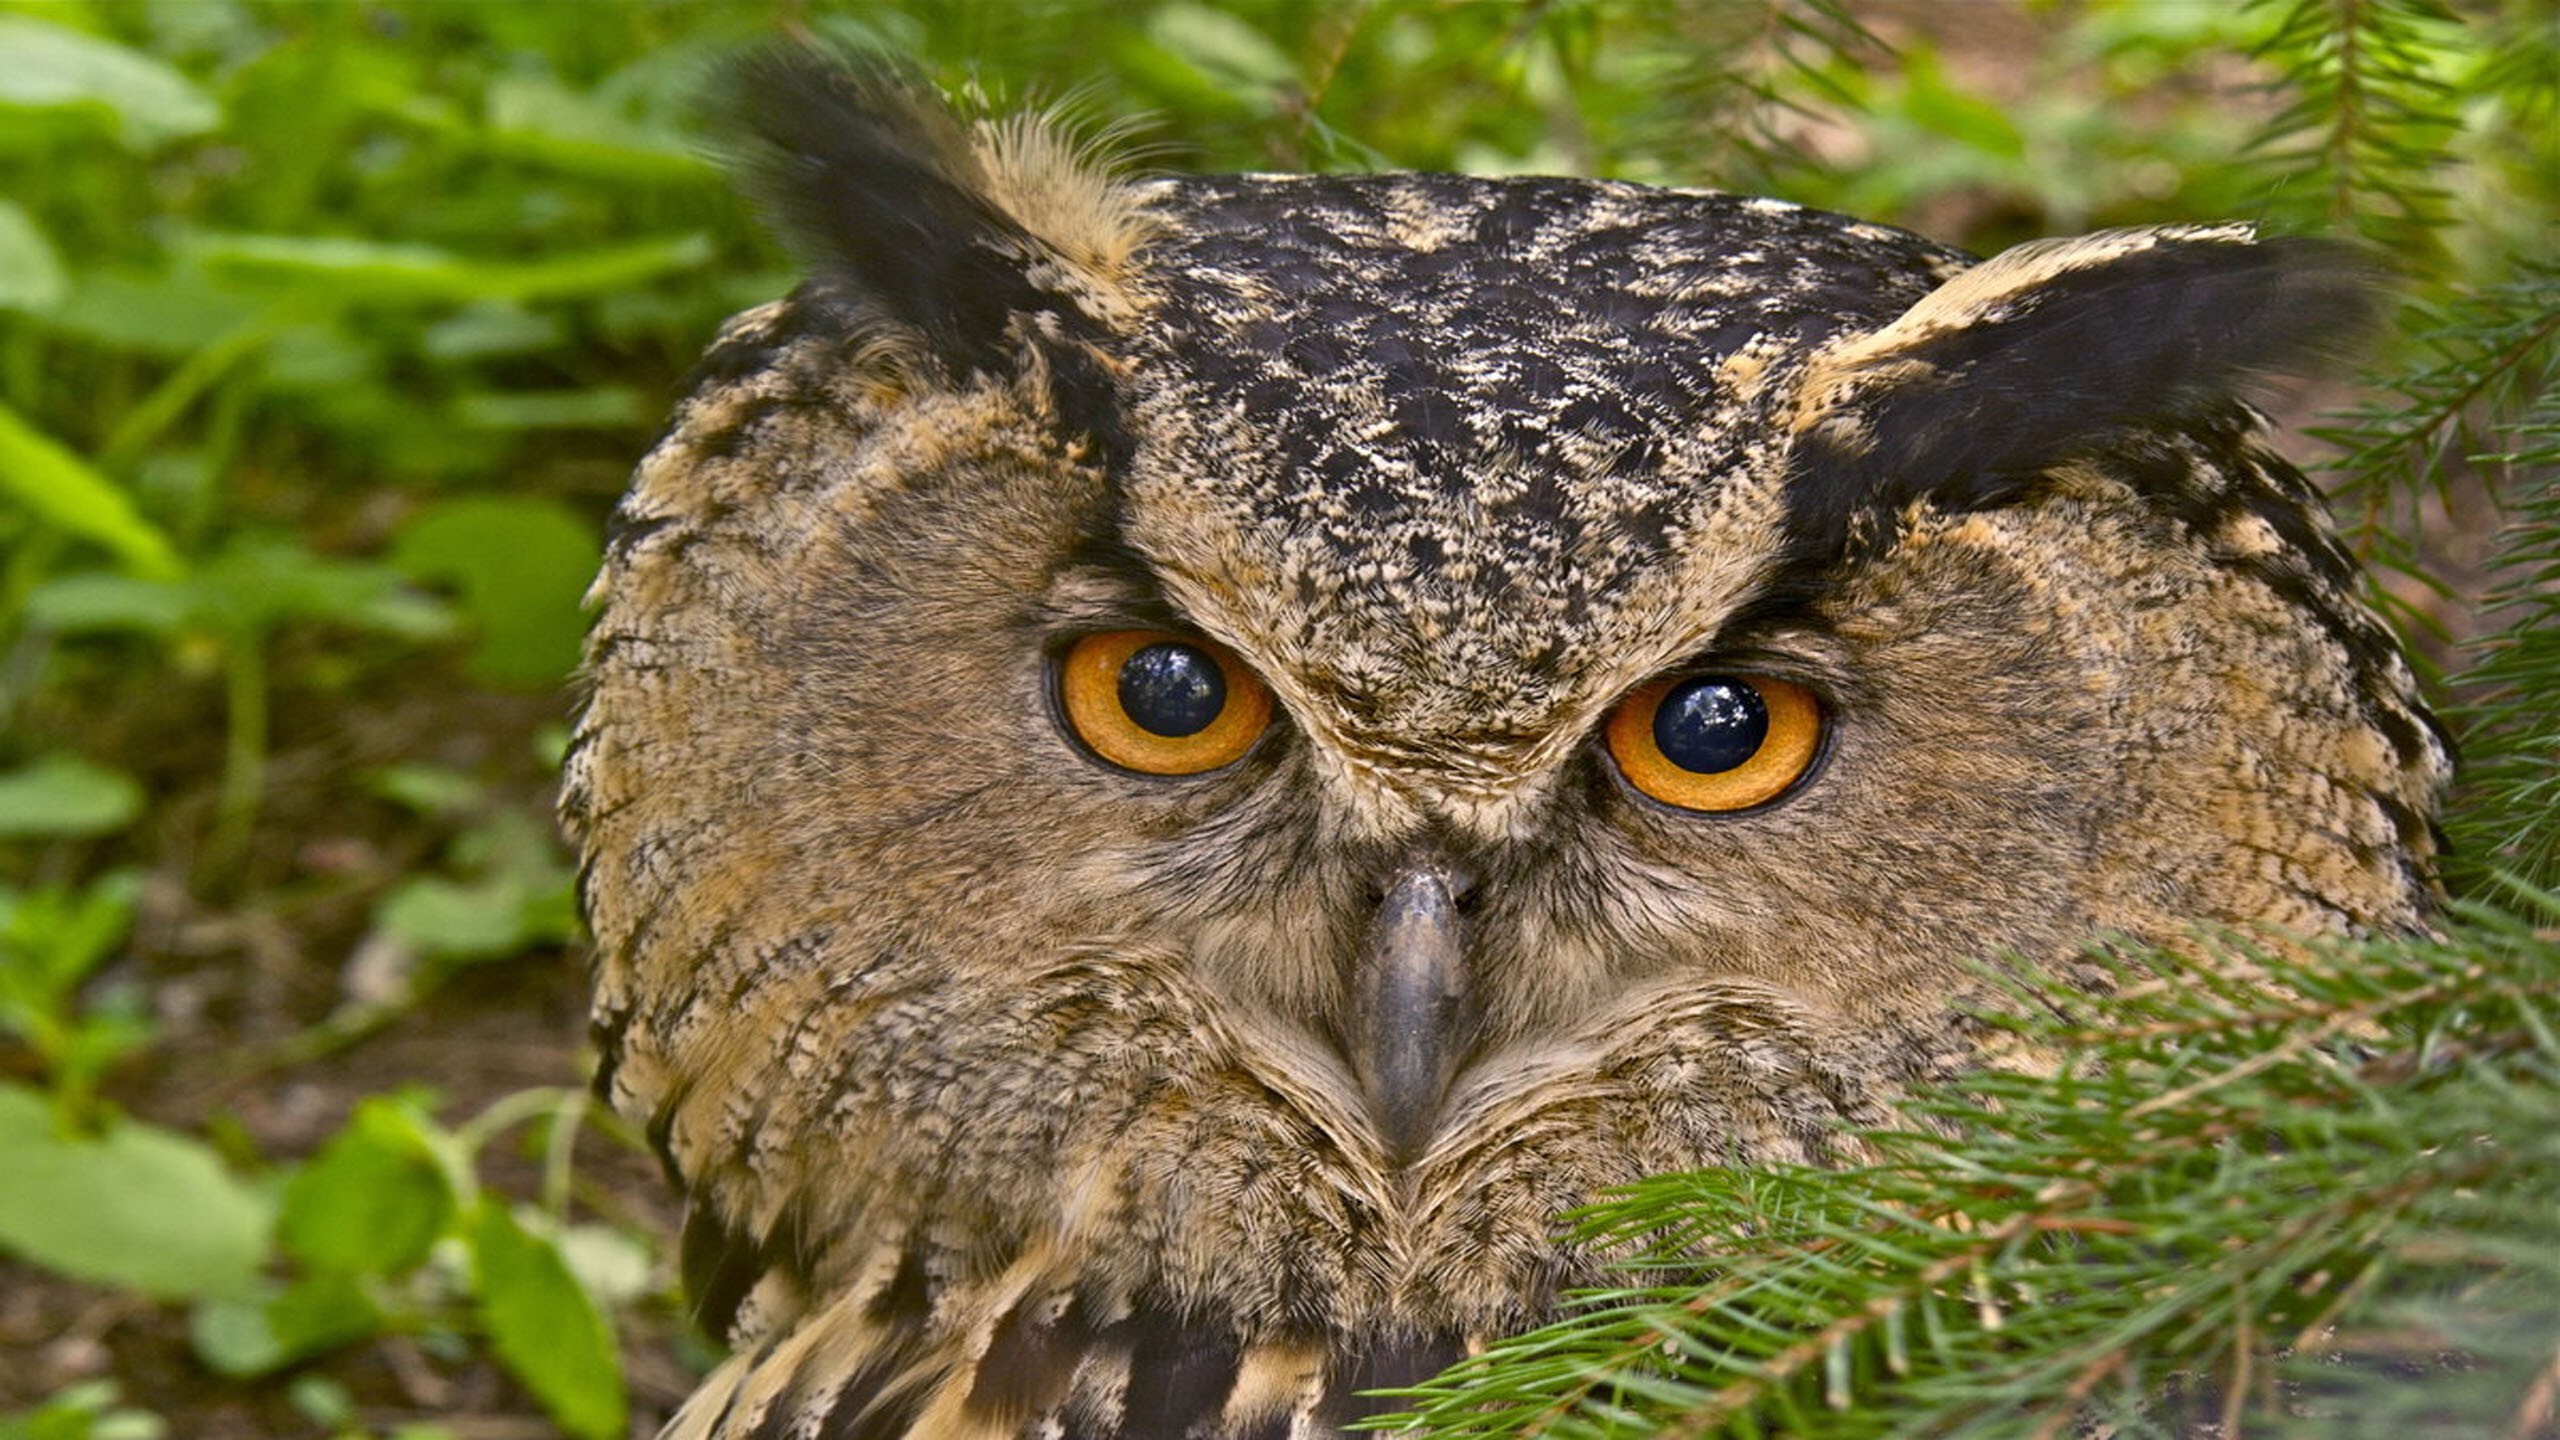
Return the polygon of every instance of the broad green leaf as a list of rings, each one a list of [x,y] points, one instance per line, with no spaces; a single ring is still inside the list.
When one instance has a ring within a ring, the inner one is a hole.
[[[528,909],[532,901],[525,886],[514,877],[500,874],[467,884],[432,875],[412,878],[395,887],[375,908],[375,924],[425,957],[461,961],[494,959],[512,955],[552,937],[538,933]]]
[[[195,582],[201,613],[239,633],[254,633],[285,620],[320,621],[412,640],[434,640],[451,633],[455,618],[441,602],[408,588],[400,571],[380,563],[320,555],[292,541],[266,537],[239,539],[201,570]]]
[[[478,640],[469,662],[475,677],[487,683],[522,688],[559,686],[578,662],[586,624],[581,600],[600,563],[600,548],[593,527],[556,502],[538,497],[483,496],[450,500],[424,509],[405,526],[391,550],[390,561],[415,579],[452,584]]]
[[[64,299],[70,289],[62,264],[51,243],[25,209],[14,201],[0,199],[0,309],[50,310]]]
[[[25,15],[0,15],[0,106],[27,109],[86,107],[101,109],[113,115],[125,146],[138,150],[214,129],[223,120],[219,105],[183,75],[160,60],[82,31]]]
[[[567,882],[570,873],[562,858],[557,831],[544,821],[518,809],[498,806],[456,837],[450,853],[454,863],[476,873],[506,874],[514,877],[532,891]]]
[[[379,344],[358,335],[354,326],[337,320],[286,327],[275,332],[258,357],[261,377],[268,386],[290,393],[336,397],[352,392],[382,387],[387,358]]]
[[[315,1374],[303,1374],[295,1377],[288,1385],[288,1396],[299,1413],[333,1435],[344,1433],[361,1422],[355,1397],[343,1384],[331,1377]]]
[[[481,429],[508,430],[588,428],[636,428],[646,422],[649,408],[638,390],[621,386],[601,386],[575,390],[493,391],[465,394],[457,400],[456,413],[463,423]]]
[[[1916,47],[1902,58],[1908,85],[1902,102],[1906,113],[1915,124],[1983,153],[2007,161],[2023,160],[2026,144],[2016,125],[2000,106],[1978,95],[1955,87],[1932,52]]]
[[[496,151],[614,180],[709,179],[716,173],[681,135],[659,130],[627,118],[595,100],[537,75],[510,75],[492,80],[487,96],[489,140]]]
[[[371,788],[378,794],[423,816],[440,818],[462,816],[482,805],[488,799],[488,787],[468,774],[447,767],[421,762],[406,762],[385,767],[372,777]]]
[[[570,1225],[561,1232],[557,1243],[564,1260],[587,1293],[609,1306],[636,1303],[655,1289],[655,1272],[650,1249],[632,1234],[606,1225]]]
[[[417,1120],[397,1102],[376,1096],[359,1103],[344,1129],[285,1185],[278,1225],[278,1241],[291,1256],[318,1271],[395,1277],[422,1262],[450,1219],[454,1202],[436,1157],[420,1137]]]
[[[165,535],[137,512],[124,493],[72,451],[30,426],[8,407],[0,404],[0,487],[46,522],[114,551],[133,572],[152,578],[174,578],[183,568]]]
[[[24,610],[31,623],[64,635],[126,631],[161,636],[176,634],[194,614],[199,600],[194,586],[189,583],[142,579],[97,569],[62,576],[38,586],[27,597]]]
[[[188,251],[213,279],[312,297],[354,301],[430,303],[532,299],[616,291],[673,271],[695,268],[711,260],[716,248],[707,234],[689,233],[527,261],[478,260],[432,246],[327,236],[208,234],[193,240]]]
[[[48,327],[105,345],[156,355],[188,358],[257,322],[263,310],[258,302],[214,287],[200,275],[187,271],[148,274],[83,272],[66,301],[42,318]]]
[[[419,344],[424,353],[440,360],[463,360],[537,352],[561,345],[567,332],[558,316],[505,303],[478,303],[466,306],[426,329]]]
[[[124,773],[71,755],[49,755],[27,766],[0,773],[0,839],[102,835],[122,828],[140,813],[145,799],[140,785]]]
[[[387,1318],[356,1277],[332,1273],[310,1276],[288,1287],[270,1287],[255,1297],[220,1297],[199,1302],[189,1316],[190,1340],[198,1356],[217,1373],[237,1378],[264,1375],[334,1348],[378,1334]]]
[[[1209,77],[1226,84],[1278,89],[1295,85],[1299,68],[1277,43],[1238,15],[1206,5],[1177,1],[1157,7],[1146,26],[1149,38]]]
[[[20,1086],[0,1088],[0,1242],[0,1249],[80,1281],[129,1287],[169,1299],[248,1295],[253,1289],[272,1231],[273,1207],[260,1191],[232,1174],[208,1147],[190,1137],[136,1122],[118,1124],[99,1137],[64,1135],[45,1096]]]
[[[469,1231],[481,1313],[497,1356],[543,1404],[560,1427],[583,1440],[603,1440],[623,1434],[627,1424],[627,1404],[611,1327],[551,1241],[529,1231],[493,1196],[482,1203]]]

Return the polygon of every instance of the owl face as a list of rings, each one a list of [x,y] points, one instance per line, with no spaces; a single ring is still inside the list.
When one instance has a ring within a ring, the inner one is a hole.
[[[808,1417],[861,1434],[1317,1435],[1357,1413],[1351,1392],[1425,1374],[1478,1340],[1533,1321],[1600,1260],[1555,1239],[1556,1212],[1646,1173],[1842,1155],[1841,1124],[1883,1122],[1896,1089],[1963,1061],[1975,959],[2063,969],[2096,936],[2175,942],[2200,923],[2323,933],[2417,923],[2445,752],[2301,478],[2263,448],[2234,388],[2352,326],[2369,305],[2349,260],[2224,229],[2132,231],[1969,261],[1911,236],[1767,201],[1592,182],[1407,176],[1106,180],[1028,126],[964,133],[892,78],[768,59],[751,90],[817,279],[730,324],[616,518],[563,810],[585,857],[608,1088],[689,1183],[688,1282],[742,1351],[679,1423],[707,1436]]]

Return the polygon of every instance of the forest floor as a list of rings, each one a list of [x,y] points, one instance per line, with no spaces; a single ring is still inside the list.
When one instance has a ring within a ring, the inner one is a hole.
[[[154,1042],[111,1076],[105,1097],[128,1114],[182,1131],[228,1137],[239,1158],[307,1156],[342,1127],[359,1102],[409,1086],[433,1091],[439,1116],[466,1118],[527,1089],[587,1085],[585,954],[557,947],[451,970],[414,1000],[372,1005],[384,982],[366,961],[367,899],[420,861],[420,827],[360,793],[356,778],[393,756],[428,760],[462,771],[511,770],[499,802],[547,815],[551,779],[535,757],[539,732],[566,721],[569,696],[501,697],[432,675],[410,687],[300,706],[281,696],[268,794],[245,866],[261,903],[241,910],[205,904],[168,876],[147,880],[124,970],[100,978],[149,995]],[[391,1335],[321,1357],[281,1375],[238,1381],[212,1373],[190,1345],[188,1312],[127,1291],[100,1290],[0,1259],[0,1412],[31,1407],[78,1381],[113,1377],[125,1403],[155,1412],[181,1440],[244,1440],[327,1433],[302,1398],[313,1375],[337,1382],[365,1432],[496,1440],[558,1434],[540,1405],[480,1348],[439,1344],[437,1335]],[[580,1211],[671,1247],[679,1210],[658,1166],[618,1125],[589,1123],[575,1150]],[[682,1318],[663,1300],[618,1314],[635,1436],[655,1433],[713,1352],[686,1337]],[[178,689],[124,716],[123,754],[161,744],[174,773],[202,777],[218,770],[179,753],[217,733],[205,695]],[[483,1152],[480,1179],[506,1194],[536,1191],[539,1157],[502,1143]],[[214,797],[178,793],[158,807],[172,826],[185,827]]]

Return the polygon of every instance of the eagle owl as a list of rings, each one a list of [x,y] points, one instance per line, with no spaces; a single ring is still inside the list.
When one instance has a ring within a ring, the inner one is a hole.
[[[563,800],[597,945],[601,1087],[650,1133],[686,1193],[682,1264],[702,1321],[735,1347],[669,1434],[881,1440],[1313,1440],[1392,1403],[1366,1398],[1539,1319],[1608,1260],[1557,1238],[1557,1213],[1649,1173],[1834,1156],[1841,1126],[1884,1122],[1897,1089],[1965,1062],[1974,956],[2067,968],[2097,935],[2172,942],[2202,924],[2330,934],[2424,923],[2446,746],[2304,479],[2267,448],[2241,390],[2355,335],[2376,305],[2351,253],[2224,226],[2117,231],[1972,259],[1912,235],[1767,199],[1571,179],[1431,175],[1119,177],[1037,122],[962,120],[894,68],[797,52],[750,59],[733,90],[762,184],[813,278],[727,325],[614,519]]]

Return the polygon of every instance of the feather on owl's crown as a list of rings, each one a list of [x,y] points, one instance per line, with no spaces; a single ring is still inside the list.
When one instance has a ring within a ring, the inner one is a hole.
[[[1035,384],[1068,424],[1111,451],[1122,441],[1104,361],[1089,342],[1126,307],[1113,293],[1120,269],[1147,232],[1146,217],[1131,188],[1048,118],[1028,114],[966,126],[909,68],[875,55],[775,43],[732,61],[712,90],[708,115],[734,148],[737,169],[825,297],[895,326],[949,376],[994,375]]]
[[[2253,426],[2243,394],[2259,377],[2312,365],[2370,327],[2379,305],[2373,267],[2346,246],[2256,238],[2245,226],[2164,227],[2037,243],[1982,264],[1906,233],[1769,200],[1583,180],[1422,175],[1189,177],[1130,182],[1038,121],[963,122],[908,69],[879,58],[779,45],[741,60],[723,91],[749,178],[813,273],[779,320],[714,352],[712,367],[753,368],[794,334],[867,332],[932,388],[997,384],[1051,423],[1056,445],[1098,463],[1129,512],[1181,518],[1189,533],[1109,533],[1153,559],[1220,555],[1223,570],[1165,576],[1212,634],[1273,633],[1318,597],[1328,634],[1309,634],[1303,681],[1348,728],[1329,738],[1382,768],[1490,745],[1526,765],[1572,730],[1549,697],[1594,687],[1575,665],[1664,666],[1701,641],[1673,624],[1619,646],[1560,652],[1552,637],[1602,615],[1668,614],[1655,591],[1731,586],[1779,618],[1920,504],[1959,513],[2032,503],[2070,485],[2088,457],[2161,455],[2109,474],[2201,527],[2254,513],[2288,539],[2288,585],[2343,618],[2353,575],[2290,497],[2228,484],[2249,468],[2179,457],[2241,445]],[[1402,699],[1417,675],[1461,672],[1482,678],[1462,712],[1424,713]],[[1740,562],[1711,537],[1735,525],[1785,534],[1784,554]],[[2346,641],[2379,664],[2389,640],[2341,618]],[[1485,575],[1503,576],[1504,606],[1478,603]]]
[[[2260,377],[2316,368],[2355,346],[2377,321],[2379,270],[2350,246],[2314,239],[2259,239],[2245,225],[2130,229],[2019,247],[1956,278],[1905,311],[1859,331],[1818,334],[1794,372],[1790,522],[1810,551],[1832,554],[1857,514],[1889,514],[1925,497],[1964,510],[2015,502],[2051,467],[2125,429],[2177,426],[2216,414]],[[1120,437],[1105,354],[1135,305],[1124,284],[1157,229],[1146,190],[1038,115],[964,124],[912,69],[881,56],[801,44],[771,44],[730,65],[710,110],[734,139],[742,172],[822,291],[895,327],[954,376],[1030,374],[1047,384],[1062,416],[1110,444]],[[1449,179],[1448,184],[1487,187],[1510,182]]]

